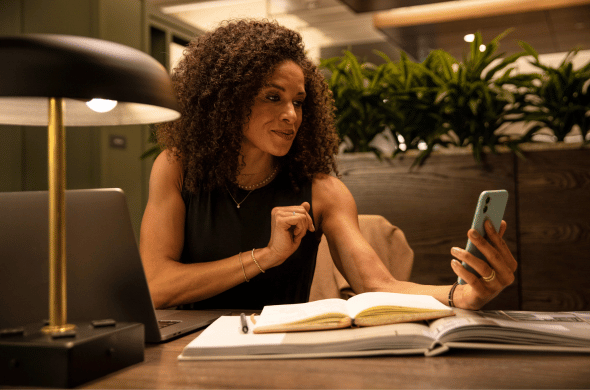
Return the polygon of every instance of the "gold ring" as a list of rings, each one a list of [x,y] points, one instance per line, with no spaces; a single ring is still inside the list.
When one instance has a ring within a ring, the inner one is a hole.
[[[495,271],[496,270],[492,269],[492,272],[490,276],[486,277],[482,277],[482,279],[486,282],[490,282],[494,280],[496,276]]]

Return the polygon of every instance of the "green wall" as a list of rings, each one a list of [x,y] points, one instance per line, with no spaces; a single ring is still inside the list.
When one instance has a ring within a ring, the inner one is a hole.
[[[150,30],[154,24],[170,38],[170,30],[174,30],[188,40],[198,32],[189,27],[160,14],[140,0],[0,0],[0,35],[11,35],[23,33],[50,33],[86,36],[109,40],[145,51],[150,52]],[[131,217],[137,236],[148,195],[148,183],[152,160],[141,161],[140,156],[150,145],[148,139],[150,130],[148,126],[129,126],[66,128],[67,189],[118,187],[123,189],[126,194]],[[47,190],[47,129],[42,127],[2,126],[0,130],[0,191],[26,191]],[[124,137],[126,141],[125,148],[110,147],[111,136]]]

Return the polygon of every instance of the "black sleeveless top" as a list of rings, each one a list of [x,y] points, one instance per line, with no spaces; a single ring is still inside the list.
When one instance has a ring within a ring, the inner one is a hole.
[[[199,191],[196,195],[183,190],[186,213],[184,245],[180,263],[192,263],[212,261],[234,256],[242,251],[242,261],[251,261],[251,252],[253,248],[262,248],[267,246],[270,239],[271,227],[271,211],[273,207],[299,205],[306,201],[312,205],[311,182],[306,183],[298,193],[293,190],[289,177],[282,170],[273,181],[265,186],[251,192],[239,189],[234,197],[241,203],[239,210],[225,187],[209,191]],[[258,310],[267,305],[308,302],[319,242],[315,233],[308,231],[297,250],[282,264],[256,276],[216,296],[195,303],[182,305],[182,309],[247,309]],[[309,214],[313,216],[313,210]]]

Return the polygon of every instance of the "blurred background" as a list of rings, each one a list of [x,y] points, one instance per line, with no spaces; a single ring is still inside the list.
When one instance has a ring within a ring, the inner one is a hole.
[[[440,13],[432,9],[441,1],[411,0],[164,0],[0,0],[0,34],[49,33],[87,36],[114,41],[146,51],[171,70],[182,54],[182,49],[193,37],[218,25],[221,20],[243,17],[276,19],[280,23],[302,33],[310,57],[316,60],[342,55],[343,50],[348,49],[361,59],[378,62],[373,50],[379,50],[395,61],[403,50],[415,61],[423,60],[432,49],[443,49],[459,59],[468,49],[467,41],[477,31],[481,31],[483,42],[487,42],[508,28],[515,28],[501,43],[500,51],[508,54],[520,51],[518,40],[526,41],[545,57],[563,58],[563,54],[576,46],[587,50],[590,40],[590,1],[554,0],[552,8],[544,10],[512,12],[506,5],[532,2],[498,0],[493,3],[505,5],[482,7],[482,12],[491,9],[501,14],[483,17],[474,16],[456,20],[453,12]],[[97,128],[67,128],[68,188],[120,187],[126,192],[133,223],[137,234],[148,195],[148,185],[152,159],[139,157],[153,146],[149,139],[153,126],[126,126]],[[0,126],[0,191],[47,190],[47,152],[46,129],[17,126]],[[403,25],[374,26],[374,14],[399,10],[409,6],[421,6],[422,21],[416,24],[404,17],[393,18],[393,24],[407,23]],[[576,60],[589,61],[585,56],[579,55]],[[429,22],[427,18],[437,18],[437,22]],[[448,3],[466,3],[462,0]]]
[[[210,30],[227,18],[248,17],[275,19],[281,24],[298,31],[302,34],[310,56],[316,60],[342,54],[342,50],[350,48],[353,53],[361,57],[374,58],[373,49],[380,50],[393,59],[399,57],[399,50],[403,50],[416,60],[422,60],[432,49],[443,49],[459,59],[466,51],[465,38],[477,31],[481,32],[485,42],[490,40],[508,28],[515,29],[503,42],[502,49],[510,54],[521,50],[516,41],[522,40],[528,42],[541,54],[565,52],[575,47],[586,47],[590,41],[590,5],[574,1],[553,1],[560,5],[551,9],[511,13],[509,7],[490,5],[500,15],[479,17],[475,14],[466,19],[453,20],[453,12],[449,12],[436,22],[377,28],[373,23],[374,13],[414,6],[423,6],[421,13],[425,19],[441,18],[433,6],[443,0],[218,0],[214,1],[160,0],[147,0],[165,14],[173,16],[201,30]],[[524,1],[512,0],[512,4]]]

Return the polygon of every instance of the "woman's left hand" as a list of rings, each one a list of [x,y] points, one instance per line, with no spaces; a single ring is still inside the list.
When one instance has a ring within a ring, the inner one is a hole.
[[[499,232],[495,231],[489,219],[484,225],[489,242],[473,229],[469,229],[468,236],[471,241],[487,259],[488,263],[476,257],[463,249],[453,248],[450,252],[456,257],[451,263],[454,272],[467,283],[463,285],[458,285],[454,293],[453,301],[456,307],[467,309],[477,310],[495,297],[506,287],[513,283],[515,279],[514,273],[517,268],[517,263],[502,237],[506,229],[506,222],[502,221]],[[479,277],[467,270],[461,265],[460,261],[464,261],[482,276]]]

